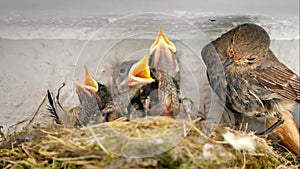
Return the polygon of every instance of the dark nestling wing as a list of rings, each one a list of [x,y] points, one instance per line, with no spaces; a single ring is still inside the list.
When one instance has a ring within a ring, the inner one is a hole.
[[[284,65],[282,63],[278,62],[280,64],[274,64],[268,67],[261,69],[256,69],[252,74],[254,79],[255,79],[269,89],[270,89],[284,97],[289,99],[294,100],[299,103],[300,103],[300,77],[289,69]]]
[[[51,118],[52,116],[57,124],[61,124],[59,117],[57,113],[57,111],[53,95],[52,94],[49,90],[47,90],[47,94],[49,105],[47,105],[47,109],[49,112],[51,116]]]

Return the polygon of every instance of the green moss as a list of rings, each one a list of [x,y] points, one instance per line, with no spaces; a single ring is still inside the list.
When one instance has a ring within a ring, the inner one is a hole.
[[[201,168],[216,168],[214,167],[215,165],[209,161],[205,160],[202,160],[198,162],[200,163],[196,164]]]

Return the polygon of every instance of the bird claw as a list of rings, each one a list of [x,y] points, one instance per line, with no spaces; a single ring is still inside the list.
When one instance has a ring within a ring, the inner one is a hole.
[[[263,135],[267,135],[271,133],[272,133],[272,131],[280,125],[284,123],[284,120],[282,119],[278,119],[275,123],[264,131],[262,132],[257,133],[256,135],[263,136]]]

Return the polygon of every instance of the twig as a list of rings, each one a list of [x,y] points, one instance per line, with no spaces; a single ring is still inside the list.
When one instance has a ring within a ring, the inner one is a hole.
[[[10,133],[11,128],[15,127],[14,128],[15,131],[16,129],[16,127],[19,127],[17,126],[29,120],[29,118],[27,118],[25,119],[20,121],[8,127],[8,129],[7,133]]]
[[[246,156],[244,151],[243,154],[243,164],[242,169],[244,169],[246,166]]]
[[[94,132],[90,126],[87,126],[87,128],[91,133],[97,143],[106,154],[110,154],[109,153],[106,149],[102,144],[102,142],[101,144],[99,140],[98,142],[98,140],[95,133]]]
[[[183,126],[183,134],[185,138],[187,136],[186,125],[184,121]]]
[[[61,89],[65,86],[65,82],[63,82],[61,87],[59,87],[56,98],[57,102],[59,105],[60,107],[61,105],[59,99]]]
[[[79,160],[92,159],[103,159],[103,157],[94,155],[90,155],[88,156],[75,157],[73,158],[71,157],[67,158],[69,157],[65,158],[57,158],[55,157],[54,156],[53,161],[57,160],[55,161],[75,161]]]
[[[206,135],[200,130],[192,124],[188,122],[186,123],[189,125],[202,136],[207,139],[215,143],[222,144],[227,144],[227,142],[225,141],[220,141],[214,140],[210,138],[208,138],[210,137]]]
[[[27,124],[23,127],[23,129],[27,128],[29,124],[33,121],[36,116],[44,103],[47,97],[47,95],[46,93],[43,99],[36,110],[34,112],[32,116],[29,120]]]
[[[185,149],[189,157],[194,161],[195,161],[194,155],[193,155],[187,147],[183,147],[183,149]]]
[[[52,132],[41,129],[40,130],[40,131],[46,134],[59,136],[60,135],[62,134],[59,132]]]
[[[22,143],[21,147],[24,151],[33,161],[32,161],[36,166],[37,162],[36,160],[25,147],[24,143]]]

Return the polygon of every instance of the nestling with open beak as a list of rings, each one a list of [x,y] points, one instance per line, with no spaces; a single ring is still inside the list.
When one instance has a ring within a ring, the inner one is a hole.
[[[120,117],[119,113],[116,111],[115,106],[114,106],[112,101],[112,97],[109,91],[106,86],[101,84],[92,78],[86,67],[85,69],[85,78],[84,83],[85,84],[81,85],[76,81],[74,79],[74,83],[76,87],[76,91],[78,95],[80,101],[81,107],[81,111],[78,118],[80,122],[81,125],[83,125],[99,123],[106,121],[110,121],[115,120],[115,119]]]
[[[160,70],[167,74],[173,78],[175,78],[179,83],[180,77],[180,69],[178,59],[176,55],[177,50],[175,45],[168,39],[164,32],[162,28],[160,28],[159,32],[155,41],[151,46],[150,49],[150,58],[149,64],[151,69],[155,69],[155,71]]]
[[[122,81],[118,87],[119,91],[124,91],[124,88],[130,89],[125,91],[128,93],[132,93],[127,100],[131,100],[125,105],[128,105],[127,110],[131,111],[132,109],[137,108],[143,111],[147,111],[151,113],[149,110],[157,105],[160,105],[158,110],[162,110],[163,114],[174,117],[178,114],[179,110],[179,89],[180,77],[179,64],[175,54],[176,54],[176,48],[174,44],[168,40],[161,27],[157,37],[157,38],[151,46],[150,51],[150,55],[147,55],[137,62],[131,66],[128,72],[128,76]]]
[[[165,105],[165,115],[174,117],[174,116],[178,115],[180,107],[179,105],[180,85],[180,69],[178,60],[176,56],[176,52],[177,50],[174,44],[170,41],[169,41],[162,28],[160,28],[158,35],[155,41],[150,48],[150,56],[149,60],[151,75],[158,83],[158,99],[160,103]]]
[[[150,76],[150,71],[148,63],[149,59],[149,55],[145,55],[142,59],[138,60],[128,61],[124,61],[114,73],[113,76],[113,89],[112,87],[113,93],[114,101],[119,109],[120,112],[130,120],[132,115],[133,111],[139,111],[134,114],[140,114],[140,118],[144,116],[145,107],[144,100],[147,94],[143,93],[143,91],[149,91],[143,89],[147,88],[151,88],[152,82],[156,81]]]
[[[100,88],[104,88],[101,90],[106,90],[107,91],[104,86],[93,79],[88,71],[86,67],[84,68],[85,74],[84,83],[83,85],[79,84],[76,80],[73,80],[76,90],[81,106],[81,111],[78,115],[78,119],[81,125],[85,125],[84,126],[89,124],[103,122],[104,120],[103,116],[100,110],[105,106],[104,102],[105,98],[103,98],[99,97],[104,94],[101,94],[100,96],[101,91],[100,92]]]

